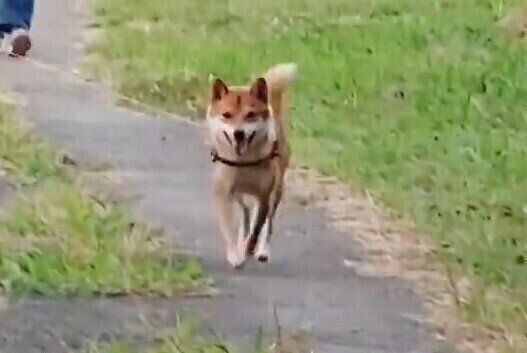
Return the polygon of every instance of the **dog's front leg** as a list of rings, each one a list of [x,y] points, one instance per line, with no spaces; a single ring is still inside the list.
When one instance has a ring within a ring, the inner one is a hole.
[[[214,187],[214,206],[225,250],[228,262],[235,268],[238,268],[242,266],[246,259],[246,255],[237,251],[237,247],[233,240],[234,236],[234,199],[231,193],[227,192],[220,187]]]

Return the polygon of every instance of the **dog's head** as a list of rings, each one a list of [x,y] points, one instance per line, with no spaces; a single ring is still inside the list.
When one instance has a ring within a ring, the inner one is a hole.
[[[207,112],[207,121],[211,132],[214,145],[222,150],[232,150],[236,156],[241,157],[252,149],[258,149],[268,141],[273,141],[276,134],[272,109],[269,103],[269,88],[264,78],[258,78],[249,88],[229,88],[222,80],[217,79],[213,82],[211,99]]]

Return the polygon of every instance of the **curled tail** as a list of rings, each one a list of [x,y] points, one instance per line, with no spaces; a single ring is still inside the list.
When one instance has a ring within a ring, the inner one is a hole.
[[[271,90],[277,93],[283,93],[285,90],[296,78],[298,69],[296,63],[284,63],[276,66],[267,71],[264,77],[271,88]]]
[[[298,68],[296,63],[282,63],[268,70],[264,77],[270,87],[271,99],[270,103],[276,116],[281,116],[283,112],[283,95],[288,86],[296,79]]]

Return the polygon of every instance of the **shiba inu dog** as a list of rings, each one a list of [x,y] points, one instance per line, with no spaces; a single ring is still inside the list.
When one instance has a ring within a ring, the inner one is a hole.
[[[269,244],[273,228],[273,221],[277,208],[281,201],[283,190],[284,176],[289,163],[290,153],[286,138],[286,122],[284,116],[284,93],[297,74],[297,64],[289,63],[278,65],[246,87],[229,87],[220,79],[214,80],[206,118],[212,146],[212,159],[215,163],[213,175],[213,202],[228,262],[235,268],[241,267],[249,256],[253,255],[261,262],[268,262],[270,254]],[[235,235],[235,224],[236,204],[240,210],[237,241]]]

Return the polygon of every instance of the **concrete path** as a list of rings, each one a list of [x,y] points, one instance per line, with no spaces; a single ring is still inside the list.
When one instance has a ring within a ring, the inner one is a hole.
[[[36,299],[20,302],[0,315],[0,350],[5,353],[68,352],[81,346],[83,340],[115,335],[128,336],[140,341],[143,328],[136,320],[140,313],[159,325],[169,325],[183,307],[194,310],[230,339],[243,345],[250,341],[260,325],[271,331],[274,327],[273,306],[277,308],[281,323],[287,329],[305,329],[317,340],[318,352],[337,353],[424,353],[443,352],[419,324],[419,301],[399,280],[361,278],[343,265],[344,258],[357,258],[358,252],[350,235],[339,234],[328,228],[322,212],[318,210],[308,210],[289,201],[282,211],[273,245],[272,262],[268,265],[251,264],[242,271],[234,273],[225,263],[218,250],[217,230],[210,212],[210,180],[211,166],[201,127],[183,120],[161,119],[112,106],[113,96],[102,86],[85,82],[72,72],[81,55],[82,23],[75,11],[75,2],[70,0],[47,0],[39,2],[34,32],[35,45],[29,60],[19,61],[0,58],[0,76],[12,91],[24,97],[24,116],[37,124],[40,133],[66,148],[82,163],[110,162],[116,192],[123,196],[133,196],[133,207],[139,217],[164,227],[167,234],[194,251],[211,273],[222,293],[218,298],[183,300],[152,300],[137,298],[86,300],[60,300]]]

